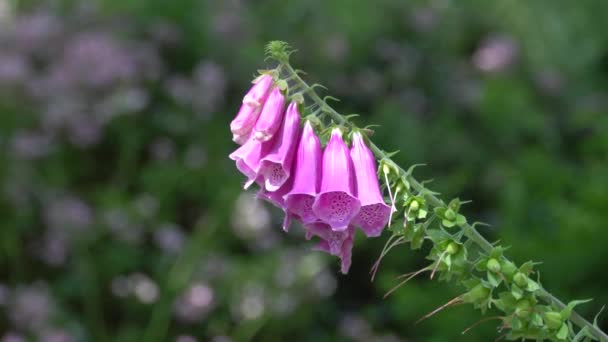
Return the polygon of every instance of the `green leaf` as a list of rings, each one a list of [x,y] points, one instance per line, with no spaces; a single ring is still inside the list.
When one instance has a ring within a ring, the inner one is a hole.
[[[570,316],[574,308],[578,305],[590,302],[593,299],[586,299],[584,300],[575,300],[568,303],[566,307],[561,312],[562,317],[565,319],[569,319]]]
[[[566,340],[568,336],[569,331],[568,326],[564,323],[559,330],[556,335],[556,339],[557,338],[560,340]]]

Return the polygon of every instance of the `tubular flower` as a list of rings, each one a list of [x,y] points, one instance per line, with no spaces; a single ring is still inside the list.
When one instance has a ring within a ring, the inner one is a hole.
[[[293,183],[293,177],[290,177],[279,189],[273,192],[267,191],[260,183],[260,189],[255,197],[269,202],[275,206],[283,210],[284,214],[283,227],[282,227],[284,231],[288,231],[292,218],[300,219],[299,217],[288,211],[285,202],[284,198],[285,194],[289,192],[292,187]],[[259,178],[257,182],[260,182]]]
[[[285,101],[285,97],[284,96],[278,87],[274,87],[271,91],[264,105],[253,130],[253,134],[256,139],[260,141],[268,141],[273,137],[278,130],[282,120]]]
[[[340,231],[347,229],[352,219],[358,214],[361,204],[359,200],[355,196],[353,182],[354,184],[354,176],[352,168],[352,163],[348,148],[342,138],[342,134],[339,128],[334,128],[329,141],[323,154],[322,165],[322,175],[320,191],[313,204],[313,211],[320,220],[330,225],[333,230]]]
[[[317,222],[305,226],[306,232],[306,238],[311,239],[314,235],[322,239],[313,249],[321,251],[340,257],[341,261],[341,272],[344,274],[348,273],[351,264],[352,250],[354,242],[354,226],[349,226],[345,231],[334,231],[328,224]]]
[[[280,131],[277,134],[273,144],[272,150],[261,160],[259,173],[263,176],[265,181],[264,186],[268,191],[277,191],[290,177],[291,169],[299,133],[299,124],[300,118],[297,103],[293,102],[288,106]]]
[[[361,203],[361,209],[353,221],[353,224],[361,228],[367,237],[375,237],[380,235],[387,223],[391,212],[391,208],[385,204],[380,188],[376,172],[376,163],[373,155],[370,149],[366,146],[362,136],[359,132],[354,132],[350,154],[353,162],[356,178],[358,197]]]
[[[245,96],[240,109],[237,115],[230,125],[231,131],[233,134],[233,140],[242,145],[247,141],[250,134],[257,121],[258,117],[267,98],[273,80],[271,76],[267,74],[265,74],[254,80],[254,85]]]
[[[319,189],[321,177],[322,153],[320,142],[313,129],[311,124],[307,121],[305,124],[297,150],[294,162],[293,179],[293,187],[285,196],[285,203],[288,210],[299,217],[305,225],[316,221],[317,217],[312,210],[312,206]]]
[[[244,187],[245,190],[258,179],[261,159],[268,154],[272,146],[273,141],[261,142],[250,136],[247,142],[229,155],[229,158],[236,161],[236,166],[239,171],[245,175],[248,179]]]

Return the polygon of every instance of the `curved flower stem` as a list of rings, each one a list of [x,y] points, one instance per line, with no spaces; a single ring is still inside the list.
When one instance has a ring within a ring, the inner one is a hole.
[[[288,73],[288,77],[294,81],[302,91],[306,93],[314,103],[318,105],[321,110],[329,115],[332,120],[338,124],[351,128],[356,127],[349,121],[340,114],[324,101],[316,92],[316,91],[305,82],[287,61],[280,61],[281,68]],[[379,160],[387,160],[397,170],[399,174],[405,176],[413,189],[420,192],[426,188],[418,181],[390,159],[388,155],[371,141],[369,141],[369,146],[372,151]],[[608,335],[573,310],[569,320],[581,328],[585,328],[601,342],[608,342]],[[466,236],[485,252],[489,253],[495,247],[487,240],[471,225],[467,223],[462,226]],[[539,297],[549,304],[560,310],[566,308],[565,304],[542,287],[538,292]],[[431,193],[425,193],[425,196],[431,205],[436,206],[446,206],[443,201]]]

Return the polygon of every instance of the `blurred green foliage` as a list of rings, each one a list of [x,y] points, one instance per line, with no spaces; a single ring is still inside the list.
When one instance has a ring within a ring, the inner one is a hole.
[[[474,201],[463,208],[468,217],[492,224],[482,233],[511,247],[507,253],[516,261],[539,260],[544,286],[563,300],[592,297],[596,300],[577,309],[590,319],[608,302],[608,230],[608,91],[608,2],[600,0],[563,1],[403,1],[399,0],[267,1],[132,0],[21,2],[15,13],[3,13],[0,58],[0,214],[0,331],[5,339],[24,337],[33,340],[199,341],[354,340],[489,341],[498,336],[493,322],[484,323],[463,336],[459,333],[482,317],[467,306],[453,307],[415,326],[414,321],[459,294],[457,289],[423,278],[415,279],[385,300],[381,298],[395,283],[395,276],[422,268],[425,254],[397,248],[382,262],[377,281],[370,283],[368,273],[386,238],[356,240],[351,274],[338,276],[338,261],[312,251],[299,233],[285,235],[279,229],[279,212],[241,194],[242,179],[227,156],[234,147],[227,128],[256,69],[265,67],[262,46],[271,39],[286,40],[298,50],[292,64],[308,73],[307,80],[324,84],[342,101],[334,106],[343,113],[360,112],[359,125],[380,124],[373,139],[386,150],[401,150],[395,158],[403,167],[422,162],[429,166],[415,170],[417,178],[436,180],[429,186],[447,198],[457,197]],[[608,320],[601,315],[599,324],[607,329]]]

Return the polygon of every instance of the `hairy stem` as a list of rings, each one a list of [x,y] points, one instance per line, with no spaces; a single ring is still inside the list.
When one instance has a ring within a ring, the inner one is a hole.
[[[317,94],[315,90],[304,81],[287,61],[281,61],[280,67],[289,74],[287,76],[297,84],[299,89],[302,89],[319,108],[338,124],[351,128],[355,126],[330,106]],[[421,191],[425,189],[423,184],[418,181],[397,164],[393,163],[386,153],[369,140],[369,147],[378,159],[391,161],[392,166],[397,169],[400,174],[406,176],[413,189],[417,191]],[[608,335],[581,316],[577,312],[573,311],[569,319],[575,324],[582,328],[587,328],[600,342],[608,342]],[[488,253],[495,247],[487,240],[471,225],[467,223],[462,226],[466,236],[485,252]],[[539,297],[549,304],[560,310],[564,309],[566,305],[542,287],[538,292]],[[433,194],[425,193],[425,197],[432,206],[445,206],[444,202]]]

